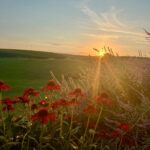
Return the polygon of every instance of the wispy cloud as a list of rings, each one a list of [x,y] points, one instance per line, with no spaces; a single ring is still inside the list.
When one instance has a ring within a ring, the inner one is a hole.
[[[94,31],[98,33],[103,32],[105,32],[107,34],[116,34],[115,36],[112,36],[112,38],[116,38],[116,35],[119,36],[129,36],[134,37],[138,39],[138,38],[140,39],[144,37],[145,35],[144,33],[137,31],[137,28],[133,26],[126,23],[125,23],[119,19],[119,15],[124,11],[122,10],[118,10],[114,7],[110,7],[112,8],[110,10],[106,12],[102,12],[99,14],[94,11],[87,6],[88,5],[83,5],[81,8],[82,12],[87,16],[89,20],[87,24],[91,24],[86,27],[86,28],[88,32],[85,33],[85,35],[89,36],[91,35],[100,36],[102,35],[94,34],[93,33]],[[92,25],[92,28],[89,26]]]

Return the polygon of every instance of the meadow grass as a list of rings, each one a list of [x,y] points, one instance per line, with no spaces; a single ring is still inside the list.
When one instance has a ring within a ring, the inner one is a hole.
[[[150,69],[149,71],[150,60],[146,58],[114,57],[115,56],[102,58],[94,57],[88,57],[88,59],[75,58],[55,59],[24,59],[4,58],[0,60],[0,64],[3,74],[0,74],[0,77],[13,87],[12,93],[2,92],[2,97],[11,96],[23,96],[13,102],[10,100],[2,98],[2,103],[0,106],[1,113],[0,128],[1,137],[0,135],[0,148],[5,150],[14,149],[22,149],[55,150],[59,149],[64,150],[100,150],[149,150],[150,146],[150,95],[149,91],[150,87]],[[31,86],[40,92],[38,93],[33,89],[22,90],[24,89]],[[44,86],[43,90],[40,89]],[[15,110],[13,111],[13,106]]]

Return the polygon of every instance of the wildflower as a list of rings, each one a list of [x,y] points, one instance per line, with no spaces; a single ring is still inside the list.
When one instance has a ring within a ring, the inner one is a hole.
[[[69,102],[67,100],[63,99],[60,99],[56,101],[51,104],[51,107],[54,109],[56,109],[60,107],[64,107],[69,106]]]
[[[13,105],[7,105],[1,109],[4,111],[13,111],[14,109],[15,108],[11,106]]]
[[[68,106],[76,106],[80,104],[80,102],[79,102],[75,99],[71,99],[73,100],[68,101]]]
[[[124,135],[124,137],[123,135],[120,139],[121,145],[128,145],[130,147],[135,146],[135,141],[132,137]]]
[[[118,127],[119,128],[126,132],[128,132],[130,128],[129,124],[125,123],[121,123]]]
[[[3,104],[10,105],[17,103],[16,102],[18,101],[14,100],[9,99],[11,98],[6,98],[0,102]]]
[[[19,96],[15,99],[19,100],[17,101],[23,103],[25,104],[25,103],[29,104],[30,100],[28,96],[24,95],[25,96]]]
[[[52,112],[49,113],[47,109],[45,108],[41,108],[38,112],[31,117],[32,121],[39,121],[44,124],[46,124],[50,121],[55,121],[56,119],[56,113]]]
[[[61,89],[60,85],[58,84],[53,80],[49,80],[47,84],[42,88],[42,91],[46,91],[44,92],[51,91],[60,91]]]
[[[39,108],[38,107],[37,104],[32,104],[31,106],[31,110],[35,110]]]
[[[60,105],[58,101],[56,101],[52,103],[51,106],[53,109],[56,109],[60,107]]]
[[[0,81],[0,91],[7,91],[11,89],[9,85],[8,85],[2,81]]]
[[[110,136],[113,137],[120,137],[121,135],[122,134],[118,131],[117,130],[110,132]]]
[[[112,100],[110,99],[106,93],[102,93],[101,95],[96,98],[96,102],[99,104],[111,105],[112,104]]]
[[[97,109],[91,104],[89,104],[83,111],[86,113],[96,113],[97,111]]]
[[[77,97],[85,95],[83,94],[80,88],[77,88],[68,94],[71,96],[74,96]]]
[[[23,96],[33,96],[38,97],[39,95],[39,91],[38,93],[35,89],[31,88],[27,88],[27,90],[26,88],[23,94]]]
[[[63,99],[60,99],[59,102],[60,107],[61,106],[65,106],[63,107],[68,106],[68,104],[69,104],[67,100]]]
[[[38,104],[41,106],[45,107],[49,105],[49,103],[45,100],[41,100]]]
[[[98,137],[105,138],[109,138],[110,137],[110,133],[108,131],[102,130],[104,131],[97,132],[96,135]]]
[[[5,104],[5,108],[4,106],[3,109],[5,111],[13,111],[15,109],[11,106],[16,103],[16,101],[9,99],[11,98],[7,98],[1,101],[2,104]]]

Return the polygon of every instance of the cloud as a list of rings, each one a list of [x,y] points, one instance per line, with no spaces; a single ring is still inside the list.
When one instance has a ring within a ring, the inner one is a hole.
[[[93,39],[93,37],[97,39],[118,39],[119,37],[120,36],[116,35],[111,34],[113,35],[109,34],[105,34],[101,36],[97,34],[89,33],[83,33],[85,34],[81,34],[88,37],[92,37]]]
[[[118,17],[123,10],[118,10],[114,7],[110,7],[112,8],[110,10],[106,12],[102,12],[99,14],[94,11],[91,9],[86,5],[85,5],[81,7],[82,12],[86,15],[89,20],[88,21],[88,26],[86,28],[88,32],[89,33],[85,33],[85,35],[89,35],[94,33],[92,32],[105,32],[106,34],[111,33],[115,34],[119,36],[129,36],[137,38],[137,36],[142,38],[146,35],[144,33],[137,31],[137,28],[135,27],[130,23],[130,25],[125,23],[118,18],[120,17]],[[95,38],[96,36],[100,36],[102,35],[95,34]],[[90,34],[89,32],[90,30]],[[112,37],[114,37],[113,35]]]

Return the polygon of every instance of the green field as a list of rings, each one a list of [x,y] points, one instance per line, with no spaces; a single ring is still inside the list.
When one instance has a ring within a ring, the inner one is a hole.
[[[64,54],[60,54],[44,52],[27,51],[21,50],[23,51],[15,50],[4,50],[0,49],[0,79],[8,83],[13,87],[11,91],[7,93],[7,96],[13,96],[20,95],[25,88],[29,87],[33,87],[39,90],[50,78],[51,80],[50,72],[53,72],[57,79],[61,80],[61,76],[64,75],[66,78],[71,77],[75,79],[80,75],[78,74],[86,68],[92,69],[94,66],[93,62],[94,58],[87,57],[81,56],[76,56]],[[117,57],[107,61],[107,63],[111,70],[106,67],[105,63],[102,62],[102,68],[103,72],[102,74],[103,82],[107,78],[115,83],[114,80],[114,76],[122,80],[128,74],[132,74],[129,76],[137,76],[137,79],[142,82],[142,85],[146,87],[145,90],[147,90],[150,86],[147,81],[150,79],[149,75],[150,69],[149,70],[150,60],[147,58],[125,57]],[[114,71],[114,75],[110,74]],[[105,74],[106,71],[107,77]],[[125,83],[120,83],[123,84]]]
[[[6,82],[12,86],[13,87],[11,91],[7,93],[7,96],[14,96],[21,93],[25,88],[29,87],[33,87],[37,89],[39,89],[51,78],[50,74],[51,70],[59,80],[63,74],[67,77],[70,76],[74,76],[78,73],[81,68],[85,66],[87,61],[85,61],[86,58],[78,56],[74,56],[61,54],[49,53],[40,52],[26,51],[6,50],[0,50],[0,79]]]

